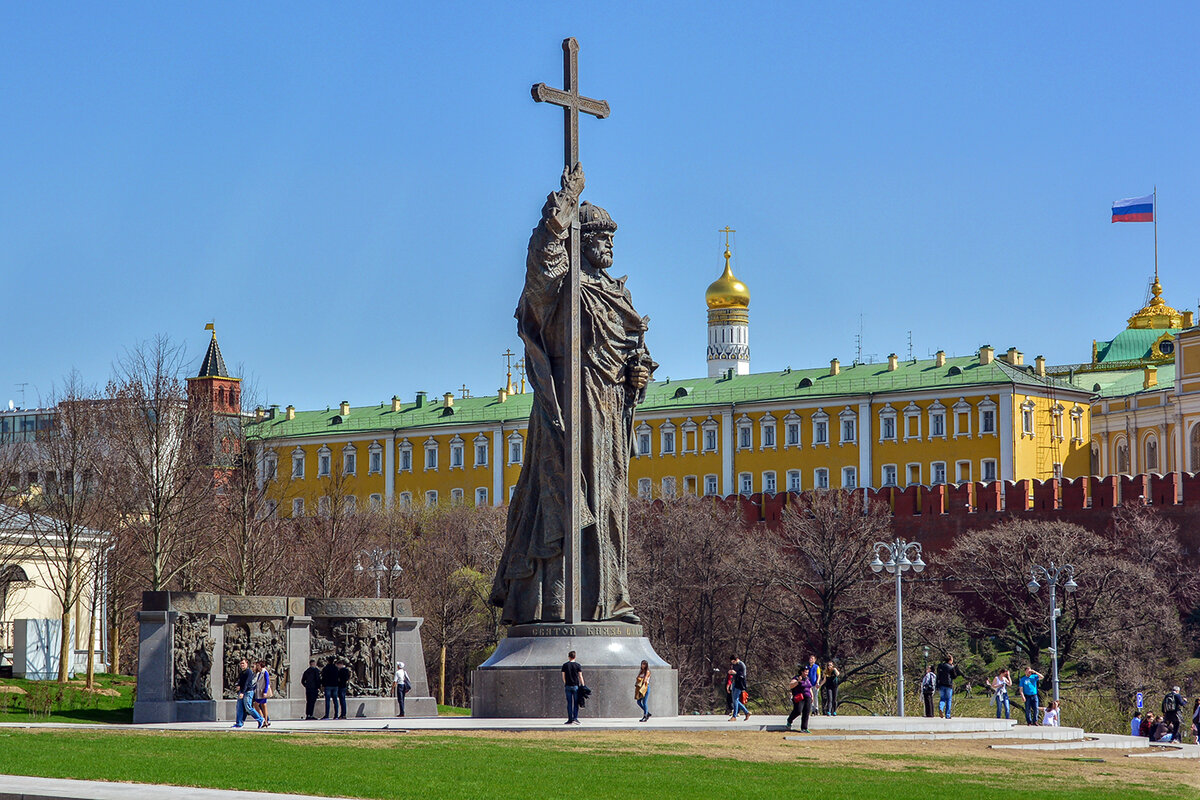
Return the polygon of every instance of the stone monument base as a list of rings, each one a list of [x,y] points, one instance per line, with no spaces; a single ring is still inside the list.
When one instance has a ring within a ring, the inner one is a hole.
[[[649,708],[652,715],[665,717],[678,715],[678,673],[657,654],[639,626],[625,623],[583,623],[575,625],[544,623],[511,627],[507,638],[499,643],[494,654],[472,673],[472,716],[483,718],[566,718],[566,704],[561,669],[569,651],[575,650],[587,685],[594,692],[580,711],[580,718],[637,718],[643,714],[634,697],[635,681],[642,659],[648,662],[651,672]]]

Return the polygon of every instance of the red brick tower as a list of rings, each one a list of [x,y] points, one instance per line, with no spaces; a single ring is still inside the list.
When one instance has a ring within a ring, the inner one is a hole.
[[[214,324],[208,323],[205,330],[212,331],[212,337],[198,375],[188,379],[188,408],[196,417],[200,426],[198,444],[213,469],[219,492],[234,470],[240,467],[241,445],[241,380],[229,375],[218,344]]]

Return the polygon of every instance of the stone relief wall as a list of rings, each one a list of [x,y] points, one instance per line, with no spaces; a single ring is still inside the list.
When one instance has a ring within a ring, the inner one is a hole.
[[[243,620],[228,622],[224,627],[224,697],[229,700],[237,697],[238,662],[244,657],[252,664],[261,659],[266,662],[272,678],[273,697],[287,697],[290,678],[287,659],[286,633],[282,620]]]
[[[179,613],[174,622],[173,656],[174,700],[211,700],[210,673],[215,642],[210,634],[209,614]]]
[[[310,644],[311,655],[322,668],[330,657],[344,658],[351,672],[351,678],[348,692],[349,696],[385,696],[391,693],[394,670],[390,631],[386,620],[360,618],[354,619],[315,618],[312,625]]]

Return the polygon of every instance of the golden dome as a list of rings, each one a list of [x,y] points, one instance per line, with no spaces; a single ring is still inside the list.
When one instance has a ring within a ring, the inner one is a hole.
[[[1176,329],[1184,327],[1183,322],[1183,315],[1176,309],[1167,305],[1162,296],[1162,288],[1156,275],[1151,288],[1152,298],[1148,305],[1138,311],[1128,319],[1128,329]]]
[[[724,308],[747,308],[750,302],[750,292],[746,285],[740,281],[733,275],[730,265],[731,252],[727,244],[724,255],[725,259],[725,266],[723,274],[706,289],[706,302],[709,309]]]

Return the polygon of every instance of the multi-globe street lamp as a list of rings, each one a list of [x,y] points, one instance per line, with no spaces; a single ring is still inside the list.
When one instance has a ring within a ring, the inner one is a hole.
[[[916,573],[922,572],[926,565],[922,558],[922,545],[916,542],[907,542],[902,538],[898,538],[893,542],[876,542],[873,547],[875,555],[869,566],[877,574],[885,570],[891,575],[895,575],[896,613],[897,686],[898,716],[905,716],[904,697],[903,647],[902,594],[901,582],[903,573],[911,568]]]
[[[1067,593],[1074,593],[1078,587],[1074,579],[1074,567],[1070,563],[1057,567],[1052,560],[1048,568],[1034,564],[1031,569],[1031,581],[1026,585],[1031,594],[1036,594],[1041,587],[1038,581],[1039,577],[1050,586],[1050,619],[1053,689],[1054,700],[1059,701],[1059,659],[1057,641],[1057,629],[1056,620],[1062,611],[1057,607],[1056,588],[1061,578],[1065,576],[1066,580],[1063,587]]]
[[[395,550],[380,548],[371,548],[360,553],[354,568],[356,573],[361,574],[366,570],[374,574],[376,589],[376,598],[381,597],[381,578],[390,573],[398,578],[403,571],[399,563],[399,553]],[[368,564],[364,567],[363,560],[364,555],[368,560]]]

